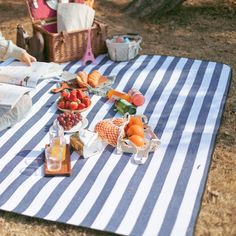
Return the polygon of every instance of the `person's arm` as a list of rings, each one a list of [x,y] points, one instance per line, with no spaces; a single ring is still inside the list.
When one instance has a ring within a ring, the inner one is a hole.
[[[25,50],[17,46],[9,40],[6,40],[2,35],[0,31],[0,60],[6,60],[6,59],[11,57],[19,60],[24,63],[28,64],[26,65],[31,65],[31,62],[35,62],[36,60],[33,56],[29,55]]]

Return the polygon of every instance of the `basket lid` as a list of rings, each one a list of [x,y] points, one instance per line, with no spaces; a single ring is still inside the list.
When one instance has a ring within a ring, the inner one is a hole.
[[[57,11],[55,10],[56,6],[59,1],[57,0],[53,0],[49,1],[45,0],[26,0],[26,3],[28,7],[28,10],[30,14],[31,20],[34,22],[41,20],[47,20],[45,19],[55,18],[57,14]],[[69,2],[81,3],[85,2],[82,0],[69,0]]]
[[[33,22],[50,18],[56,17],[57,13],[56,10],[51,9],[48,5],[47,6],[46,0],[26,0],[26,1],[31,19]]]

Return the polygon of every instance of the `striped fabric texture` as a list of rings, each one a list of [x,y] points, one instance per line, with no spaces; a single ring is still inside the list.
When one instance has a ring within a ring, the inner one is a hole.
[[[96,58],[96,65],[92,64],[83,67],[80,61],[62,64],[63,69],[74,73],[80,70],[88,72],[96,69],[105,75],[117,75],[113,87],[118,90],[127,92],[130,88],[135,87],[143,93],[146,99],[145,104],[137,109],[137,114],[145,114],[149,119],[149,124],[161,141],[161,145],[155,152],[150,154],[144,165],[138,165],[133,162],[131,154],[125,153],[119,156],[112,146],[107,145],[101,154],[84,160],[75,152],[71,152],[72,166],[72,175],[68,177],[43,177],[43,158],[44,146],[49,140],[48,130],[59,113],[55,106],[55,102],[59,95],[50,93],[51,89],[56,86],[55,82],[47,80],[40,82],[35,90],[31,92],[34,105],[29,115],[15,126],[0,133],[0,209],[34,217],[126,235],[164,235],[192,235],[200,207],[216,137],[220,122],[232,74],[229,66],[220,63],[168,56],[148,55],[143,55],[127,62],[116,63],[109,60],[106,54]],[[93,130],[97,122],[103,119],[122,116],[114,111],[113,104],[105,98],[95,95],[91,96],[92,106],[82,114],[89,120],[88,130]]]

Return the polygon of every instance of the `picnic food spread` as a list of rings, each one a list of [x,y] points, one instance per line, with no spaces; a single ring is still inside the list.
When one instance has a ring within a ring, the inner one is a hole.
[[[64,136],[60,134],[65,132],[69,137],[69,141],[68,145],[79,154],[82,158],[88,158],[100,153],[106,145],[111,145],[116,148],[118,153],[128,152],[133,154],[134,161],[138,164],[143,164],[147,159],[149,152],[153,152],[158,146],[160,142],[156,135],[152,131],[148,124],[148,118],[141,114],[137,114],[137,108],[145,103],[145,97],[141,92],[134,88],[130,88],[127,92],[117,90],[111,87],[106,93],[106,100],[113,104],[114,111],[117,111],[120,117],[116,117],[99,121],[95,126],[93,130],[86,129],[82,124],[77,129],[73,130],[73,128],[82,123],[82,119],[86,119],[83,115],[84,111],[92,108],[92,99],[89,97],[94,94],[88,89],[91,87],[96,88],[103,84],[107,83],[109,79],[96,69],[89,73],[82,71],[77,72],[73,79],[63,82],[71,86],[61,87],[60,95],[56,102],[56,106],[60,112],[52,126],[50,132],[54,131],[60,138],[50,138],[54,140],[49,142],[54,150],[52,154],[63,161],[65,158],[65,147]],[[55,89],[50,91],[55,93]]]
[[[93,130],[86,129],[82,124],[77,129],[73,130],[73,128],[82,123],[82,119],[86,119],[83,115],[84,111],[92,108],[92,100],[90,96],[94,94],[88,89],[91,87],[96,88],[103,84],[107,83],[109,79],[96,69],[89,73],[82,71],[77,72],[76,78],[63,82],[71,86],[61,87],[60,95],[56,102],[56,106],[60,112],[57,117],[50,130],[51,133],[61,134],[65,132],[69,137],[69,141],[68,145],[79,154],[82,158],[88,158],[100,153],[106,145],[111,145],[116,148],[118,153],[128,152],[133,154],[134,161],[138,164],[143,164],[146,160],[150,152],[154,152],[160,142],[156,135],[152,131],[148,124],[148,118],[141,114],[137,114],[137,108],[145,103],[145,97],[141,92],[134,88],[130,88],[127,92],[117,90],[111,87],[106,93],[106,100],[113,104],[114,111],[117,111],[120,117],[116,117],[99,121],[95,126]],[[55,140],[49,142],[54,150],[52,154],[63,161],[65,158],[65,147],[64,136],[51,139]],[[55,94],[55,89],[50,91]]]

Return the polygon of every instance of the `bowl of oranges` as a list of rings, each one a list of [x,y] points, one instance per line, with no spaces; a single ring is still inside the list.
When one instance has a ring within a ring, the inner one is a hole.
[[[103,120],[97,123],[95,127],[95,130],[102,139],[109,144],[117,148],[118,155],[124,152],[126,152],[135,154],[135,161],[136,163],[140,162],[144,163],[145,158],[147,157],[149,153],[155,150],[159,145],[160,141],[154,133],[151,128],[148,124],[148,120],[146,116],[142,115],[131,115],[127,113],[123,118],[119,118]]]
[[[144,164],[146,161],[150,152],[154,152],[156,150],[160,143],[160,141],[151,128],[148,124],[148,120],[146,116],[142,115],[139,116],[137,115],[130,116],[129,114],[125,114],[127,121],[124,127],[124,131],[118,139],[117,148],[118,153],[126,152],[133,153],[133,159],[136,164]]]
[[[135,146],[139,147],[143,147],[145,144],[145,126],[144,128],[145,123],[142,116],[130,116],[130,118],[127,123],[125,127],[124,126],[125,135],[124,139],[127,139],[132,142]]]

